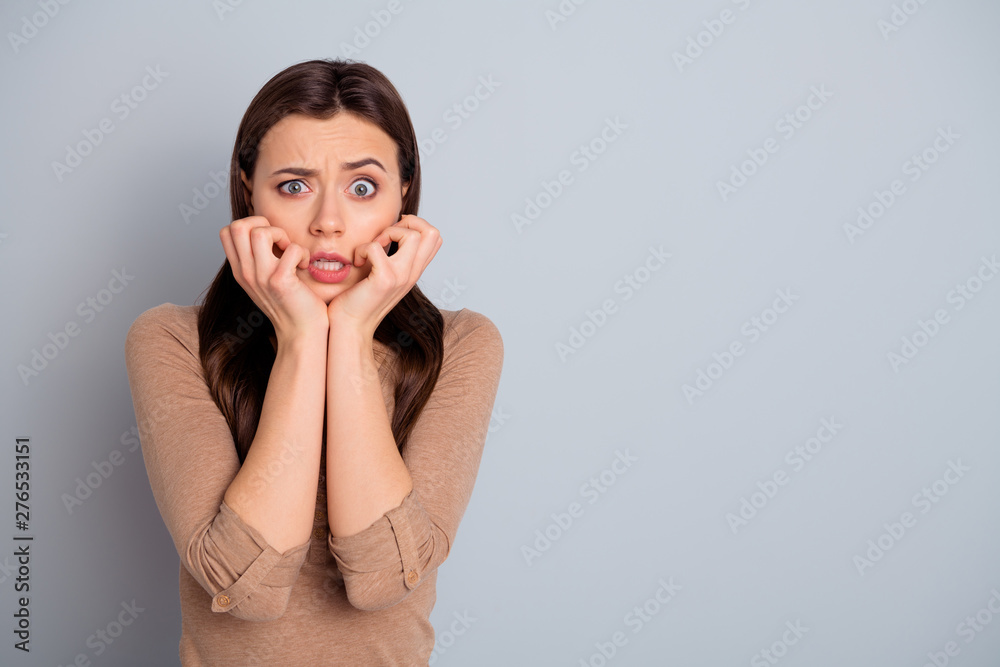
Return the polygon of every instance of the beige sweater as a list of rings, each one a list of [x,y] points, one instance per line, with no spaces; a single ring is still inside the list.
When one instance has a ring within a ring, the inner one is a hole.
[[[449,553],[474,487],[501,372],[504,345],[496,327],[486,316],[470,310],[441,311],[444,318],[444,358],[440,377],[410,436],[403,458],[413,480],[413,491],[400,503],[358,534],[333,538],[326,520],[325,473],[325,434],[313,535],[308,542],[280,554],[222,500],[240,466],[230,429],[209,393],[200,362],[196,318],[199,306],[180,306],[168,303],[146,310],[130,325],[125,344],[125,359],[144,460],[155,501],[180,557],[179,577],[182,624],[179,652],[183,667],[319,665],[427,665],[434,643],[434,630],[428,619],[435,602],[437,570]],[[388,415],[393,413],[394,356],[386,345],[374,342]]]

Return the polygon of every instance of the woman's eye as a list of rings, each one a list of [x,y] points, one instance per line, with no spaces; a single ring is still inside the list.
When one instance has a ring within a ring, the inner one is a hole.
[[[352,194],[359,197],[370,197],[372,193],[374,193],[376,189],[375,184],[367,180],[357,180],[351,187]]]
[[[304,188],[304,186],[302,182],[298,180],[294,180],[283,183],[278,188],[287,193],[292,194],[298,194],[302,192]]]

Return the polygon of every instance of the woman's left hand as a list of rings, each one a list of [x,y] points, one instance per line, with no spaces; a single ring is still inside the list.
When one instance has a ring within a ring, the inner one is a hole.
[[[349,327],[371,339],[380,322],[413,287],[440,247],[442,242],[439,231],[425,220],[414,215],[404,215],[400,220],[384,230],[371,242],[356,248],[353,266],[363,266],[366,261],[372,265],[368,276],[335,297],[327,307],[331,325],[331,332]],[[386,249],[392,240],[398,243],[397,251],[390,257],[386,253]]]

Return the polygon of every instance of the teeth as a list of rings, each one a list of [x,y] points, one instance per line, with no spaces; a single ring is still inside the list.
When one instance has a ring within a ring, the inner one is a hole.
[[[330,270],[334,271],[342,269],[345,265],[341,263],[336,261],[320,259],[315,261],[311,263],[318,268],[324,270]]]

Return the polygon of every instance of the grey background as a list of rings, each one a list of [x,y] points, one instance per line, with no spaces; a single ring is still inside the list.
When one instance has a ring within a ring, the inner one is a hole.
[[[757,665],[791,622],[809,630],[777,661],[784,665],[925,665],[952,640],[960,667],[1000,665],[1000,622],[986,606],[1000,585],[997,333],[1000,280],[975,281],[982,264],[998,254],[998,5],[984,0],[908,2],[563,2],[567,20],[549,24],[556,2],[400,2],[401,11],[352,57],[379,67],[398,87],[425,142],[441,127],[447,140],[423,152],[422,217],[440,229],[445,243],[419,283],[438,306],[488,314],[505,337],[505,367],[476,490],[438,585],[436,665]],[[31,655],[15,651],[9,631],[0,649],[3,664],[67,665],[80,653],[100,665],[175,665],[180,628],[176,553],[153,502],[142,461],[123,361],[124,334],[138,313],[164,302],[193,304],[225,259],[217,231],[230,221],[226,194],[195,202],[228,161],[239,120],[253,95],[274,73],[301,60],[338,56],[389,2],[71,2],[40,18],[43,2],[16,0],[0,8],[4,91],[0,243],[5,321],[4,439],[0,497],[13,514],[14,437],[31,436]],[[716,185],[770,137],[779,147],[725,202]],[[100,655],[86,641],[132,599],[145,611]],[[898,178],[906,190],[853,244],[844,229]],[[17,370],[72,320],[80,329],[38,375],[24,382]],[[76,168],[59,177],[52,166],[107,117],[115,127]],[[15,603],[11,515],[0,560],[0,604],[10,628]],[[786,483],[735,533],[726,517],[781,471]],[[907,510],[916,520],[879,560],[861,571],[855,561]],[[909,362],[894,368],[889,358],[941,308],[949,318]],[[63,500],[116,449],[123,462],[71,513]],[[744,349],[702,395],[689,400],[683,390],[736,340]],[[168,74],[124,120],[110,105],[141,82],[148,65]],[[817,433],[823,418],[844,425],[800,471],[785,456]],[[123,269],[135,278],[88,322],[77,308]],[[563,169],[574,178],[529,226],[512,223]],[[940,127],[959,137],[913,182],[904,163],[932,146]],[[616,117],[625,127],[583,171],[573,155]],[[770,307],[781,289],[798,298],[753,342],[742,327]],[[610,298],[614,306],[579,349],[561,359],[558,349]],[[599,493],[584,489],[626,451],[636,460]],[[673,58],[702,33],[703,52],[681,69]],[[657,271],[642,273],[651,245],[672,255]],[[808,119],[788,138],[775,124],[796,110]],[[647,281],[628,299],[614,287],[627,274]],[[529,563],[523,552],[547,530],[555,539]],[[815,110],[801,110],[815,85],[833,95]],[[454,104],[476,106],[457,128],[445,116]],[[576,502],[582,510],[565,531],[553,519]],[[715,37],[705,27],[725,9],[733,20]],[[482,77],[498,83],[486,99],[469,101]],[[680,587],[665,605],[654,601],[662,580]],[[977,294],[959,309],[954,290],[970,281]],[[475,619],[462,635],[449,635],[455,613]],[[959,625],[978,613],[989,622],[971,636]],[[25,43],[10,42],[32,19],[41,25]],[[913,499],[936,482],[941,496],[921,504]],[[889,34],[882,30],[897,9],[908,20]],[[632,608],[647,604],[651,614],[637,630]],[[187,223],[180,207],[208,203]],[[951,461],[969,470],[944,482]]]

